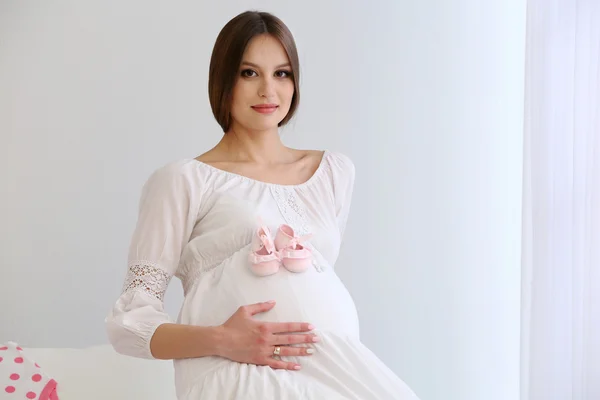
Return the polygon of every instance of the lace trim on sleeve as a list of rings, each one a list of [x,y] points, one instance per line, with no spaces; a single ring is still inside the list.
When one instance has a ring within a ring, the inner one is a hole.
[[[142,291],[156,298],[161,301],[163,301],[165,292],[171,278],[171,275],[156,266],[146,262],[137,262],[129,266],[123,289],[123,293],[130,291]]]

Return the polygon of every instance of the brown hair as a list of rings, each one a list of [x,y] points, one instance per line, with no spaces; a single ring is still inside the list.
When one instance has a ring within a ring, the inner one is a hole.
[[[288,113],[278,126],[283,126],[292,118],[299,104],[299,59],[295,42],[292,34],[285,24],[278,18],[268,12],[246,11],[230,20],[221,30],[216,40],[210,61],[208,89],[210,103],[214,116],[225,133],[229,130],[231,123],[231,108],[233,89],[238,77],[238,70],[242,61],[243,54],[247,46],[253,37],[263,34],[269,34],[280,41],[288,56],[291,66],[295,90]]]

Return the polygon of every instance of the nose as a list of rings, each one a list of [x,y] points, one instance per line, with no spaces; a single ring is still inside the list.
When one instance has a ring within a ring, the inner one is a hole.
[[[266,77],[262,79],[261,80],[259,87],[259,91],[258,93],[260,97],[263,97],[270,98],[274,96],[274,83],[272,78],[270,77]]]

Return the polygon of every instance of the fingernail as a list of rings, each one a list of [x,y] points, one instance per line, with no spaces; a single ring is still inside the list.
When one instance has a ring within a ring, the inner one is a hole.
[[[315,342],[319,342],[320,340],[320,338],[316,336],[313,336],[312,341]]]
[[[314,330],[315,329],[314,325],[310,324],[308,326],[309,331],[310,330]]]
[[[275,300],[270,300],[266,302],[272,304],[275,303]]]
[[[295,371],[296,370],[300,370],[301,368],[301,366],[299,365],[297,365],[293,367]]]
[[[308,354],[312,354],[314,353],[314,349],[310,348],[308,349],[306,349],[306,353]]]

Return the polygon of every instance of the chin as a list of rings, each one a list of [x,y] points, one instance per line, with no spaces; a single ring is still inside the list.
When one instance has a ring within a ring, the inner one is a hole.
[[[249,130],[256,131],[261,131],[274,130],[278,129],[278,124],[285,118],[285,114],[281,113],[276,113],[279,115],[272,115],[268,116],[260,115],[246,114],[241,118],[237,120],[239,125]],[[235,121],[236,119],[234,116],[233,118]]]
[[[279,124],[283,119],[283,117],[280,118],[274,116],[270,118],[257,121],[255,118],[253,121],[248,121],[248,124],[246,126],[253,130],[264,130],[277,129]]]

